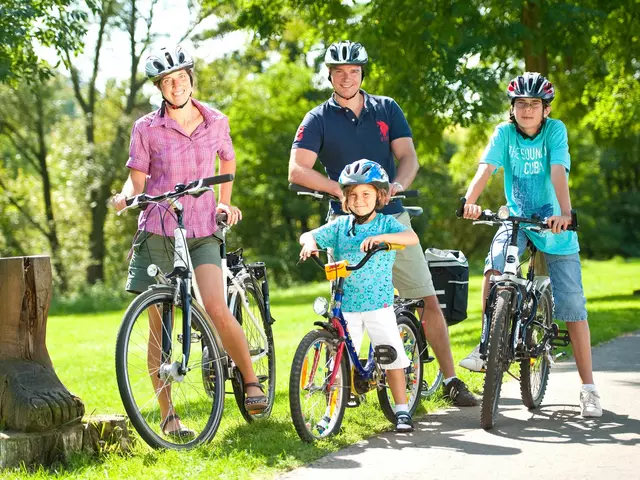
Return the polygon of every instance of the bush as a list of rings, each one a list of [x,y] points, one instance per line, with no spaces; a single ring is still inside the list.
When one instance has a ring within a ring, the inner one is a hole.
[[[76,292],[65,294],[54,294],[51,304],[50,313],[52,315],[87,313],[91,313],[124,309],[132,301],[133,296],[125,291],[121,286],[107,286],[100,282],[93,285],[83,284]]]

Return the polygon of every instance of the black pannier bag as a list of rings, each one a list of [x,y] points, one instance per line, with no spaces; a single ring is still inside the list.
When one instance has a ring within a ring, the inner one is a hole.
[[[467,318],[469,271],[467,259],[461,251],[455,250],[442,250],[434,248],[429,248],[424,252],[430,270],[438,299],[448,325],[453,325]]]

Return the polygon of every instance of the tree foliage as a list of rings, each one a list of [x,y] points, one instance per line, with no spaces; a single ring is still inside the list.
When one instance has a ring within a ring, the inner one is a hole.
[[[77,53],[82,49],[82,40],[87,30],[88,12],[76,6],[74,0],[4,0],[0,5],[0,82],[9,82],[43,80],[52,75],[52,70],[46,62],[40,59],[36,47],[53,47],[62,59],[62,53],[66,51]],[[86,4],[88,10],[95,9],[95,5],[91,1]]]

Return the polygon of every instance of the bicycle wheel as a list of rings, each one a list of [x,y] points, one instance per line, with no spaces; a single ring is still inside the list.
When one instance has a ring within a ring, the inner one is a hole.
[[[423,376],[423,364],[420,355],[420,351],[424,348],[415,324],[412,320],[403,315],[398,315],[397,320],[398,330],[403,343],[404,349],[411,363],[405,370],[405,374],[407,402],[409,412],[412,416],[420,405]],[[377,389],[378,399],[382,410],[388,420],[395,424],[395,402],[389,387],[387,385]]]
[[[295,353],[291,370],[289,388],[289,401],[292,420],[298,434],[303,441],[310,442],[327,437],[339,432],[350,392],[350,381],[348,363],[345,350],[339,365],[334,362],[337,351],[337,338],[325,330],[314,330],[305,335]],[[336,375],[332,386],[327,390],[328,382],[335,370]]]
[[[168,286],[150,289],[136,297],[126,311],[117,336],[115,357],[117,383],[124,407],[132,424],[144,441],[154,448],[186,449],[211,440],[218,429],[224,406],[224,379],[218,348],[207,316],[199,306],[192,302],[191,349],[187,372],[181,376],[177,368],[182,358],[182,311],[180,306],[173,305],[174,289]],[[163,420],[159,400],[173,403],[173,412],[180,416],[182,425],[189,430],[178,436],[164,433],[159,424]],[[161,354],[163,333],[172,346],[167,354]]]
[[[241,413],[247,422],[251,422],[257,419],[268,418],[271,413],[275,398],[276,369],[274,341],[271,325],[267,322],[264,302],[261,294],[257,291],[251,277],[245,276],[243,284],[246,303],[242,301],[241,295],[236,296],[235,304],[231,306],[233,314],[242,327],[247,340],[254,370],[260,383],[264,386],[269,405],[266,409],[258,414],[250,414],[247,410],[244,403],[245,397],[244,387],[241,376],[236,377],[241,381],[233,380],[232,385],[236,402]]]
[[[493,309],[489,339],[489,349],[481,410],[481,425],[483,429],[491,429],[494,425],[496,420],[503,375],[507,368],[507,353],[509,333],[509,324],[511,313],[511,292],[507,290],[500,290],[497,295]]]
[[[520,362],[520,378],[521,396],[523,403],[527,408],[532,409],[538,408],[542,402],[545,394],[551,365],[549,358],[550,352],[546,349],[536,358],[525,359]],[[552,319],[552,296],[550,290],[546,289],[539,300],[535,320],[546,327],[551,329]],[[526,334],[526,345],[528,349],[535,348],[541,342],[545,335],[545,329],[537,325],[531,325]],[[550,348],[549,342],[546,346],[546,348]]]
[[[428,356],[426,361],[423,360],[423,377],[421,394],[422,398],[429,399],[438,392],[444,380],[444,376],[435,357],[429,355],[429,347],[428,343],[424,345],[425,352],[423,353],[423,357]]]

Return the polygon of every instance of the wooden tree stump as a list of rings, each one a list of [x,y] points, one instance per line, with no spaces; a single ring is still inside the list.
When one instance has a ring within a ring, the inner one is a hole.
[[[52,294],[52,276],[49,256],[33,256],[29,257],[0,258],[0,430],[5,436],[20,433],[40,432],[42,436],[63,427],[79,424],[84,412],[84,405],[79,398],[71,394],[59,380],[54,370],[46,345],[46,330],[48,313]],[[1,454],[5,449],[0,447],[0,465],[6,466]],[[25,451],[25,459],[34,457]],[[27,442],[35,445],[39,442]]]

